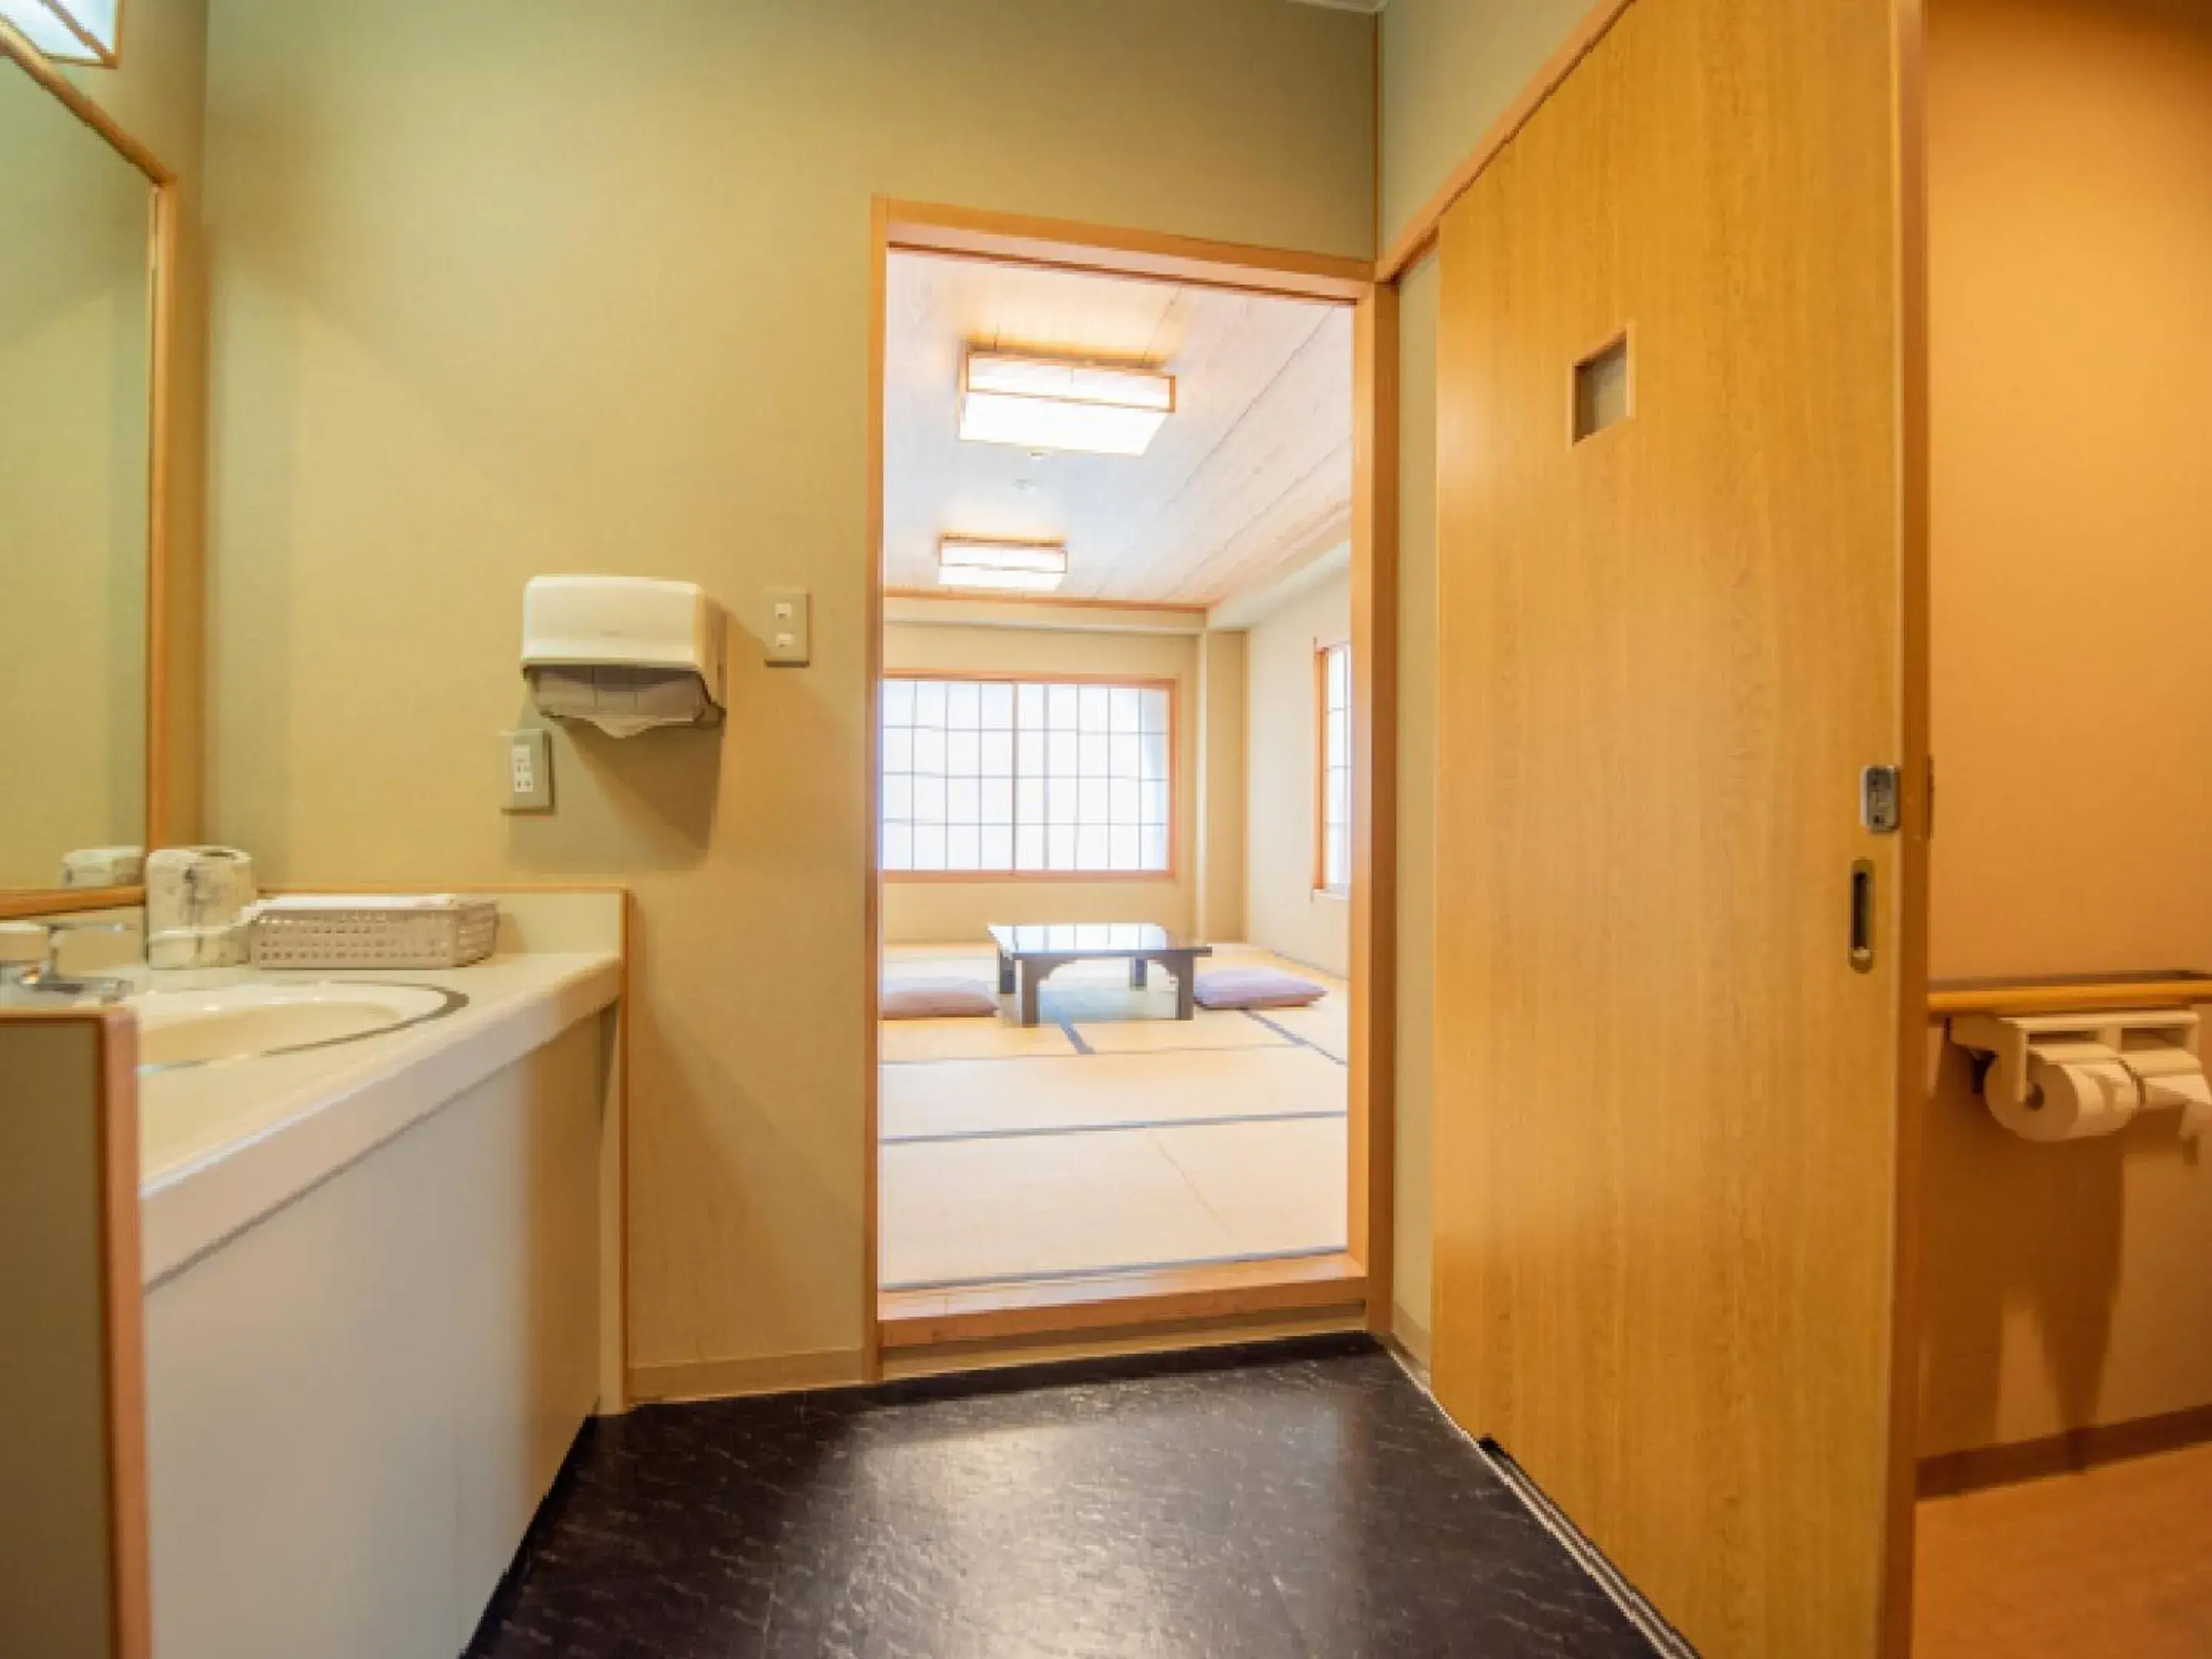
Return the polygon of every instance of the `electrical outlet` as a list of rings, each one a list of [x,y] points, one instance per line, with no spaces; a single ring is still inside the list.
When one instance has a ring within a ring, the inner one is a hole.
[[[766,662],[771,665],[805,665],[811,660],[811,601],[805,590],[775,588],[766,590],[763,636]]]
[[[552,802],[549,733],[543,726],[514,730],[502,734],[507,765],[505,811],[511,812],[550,811]]]

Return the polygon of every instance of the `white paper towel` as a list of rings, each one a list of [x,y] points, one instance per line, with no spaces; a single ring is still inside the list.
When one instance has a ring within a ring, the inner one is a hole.
[[[2141,1103],[2141,1092],[2134,1078],[2118,1060],[2070,1060],[2033,1052],[2028,1058],[2027,1101],[2015,1102],[1996,1091],[1987,1098],[1990,1109],[2003,1127],[2027,1139],[2041,1142],[2074,1140],[2115,1133],[2130,1121]]]

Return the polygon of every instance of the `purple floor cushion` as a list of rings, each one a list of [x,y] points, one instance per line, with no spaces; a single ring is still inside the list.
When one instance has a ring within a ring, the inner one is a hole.
[[[1327,994],[1325,987],[1285,973],[1266,969],[1234,969],[1200,973],[1197,977],[1194,994],[1197,1004],[1212,1010],[1238,1010],[1304,1006],[1318,1000]]]
[[[884,981],[879,1003],[880,1018],[886,1020],[992,1016],[999,1014],[999,1005],[984,981],[955,977],[917,977]]]

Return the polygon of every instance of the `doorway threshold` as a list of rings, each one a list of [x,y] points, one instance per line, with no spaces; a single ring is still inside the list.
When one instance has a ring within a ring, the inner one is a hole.
[[[887,1291],[878,1293],[879,1332],[887,1364],[931,1357],[989,1364],[1029,1353],[1036,1345],[1072,1339],[1111,1341],[1115,1345],[1178,1346],[1194,1332],[1222,1340],[1289,1322],[1304,1328],[1349,1328],[1364,1324],[1367,1282],[1364,1268],[1348,1253],[1339,1251],[1299,1256],[1107,1271],[956,1287]]]

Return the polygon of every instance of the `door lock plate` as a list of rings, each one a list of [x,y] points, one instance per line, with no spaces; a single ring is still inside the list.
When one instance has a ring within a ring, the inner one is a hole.
[[[1861,774],[1861,816],[1863,827],[1872,834],[1896,834],[1901,824],[1901,774],[1898,766],[1883,764],[1865,766]]]

